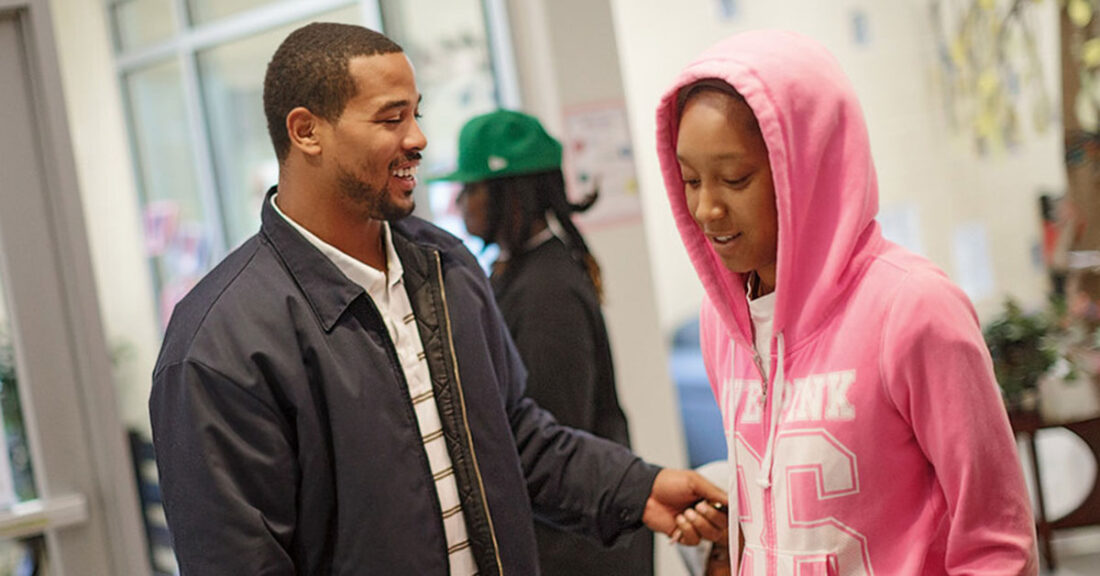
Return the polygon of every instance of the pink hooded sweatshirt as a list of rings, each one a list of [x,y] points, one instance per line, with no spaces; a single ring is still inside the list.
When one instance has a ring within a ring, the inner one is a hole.
[[[768,31],[740,34],[715,45],[686,67],[662,99],[657,114],[658,152],[675,222],[707,294],[701,313],[702,352],[712,387],[723,414],[731,465],[731,517],[730,544],[736,550],[739,528],[747,540],[740,575],[1012,575],[1037,573],[1033,517],[1013,438],[974,310],[966,297],[934,264],[884,239],[877,222],[878,190],[865,123],[855,93],[836,60],[816,42],[792,33]],[[676,151],[678,129],[677,96],[679,89],[703,77],[722,79],[743,95],[758,120],[768,151],[775,189],[778,218],[776,299],[770,350],[760,352],[770,376],[765,383],[757,366],[744,276],[726,270],[687,208]]]

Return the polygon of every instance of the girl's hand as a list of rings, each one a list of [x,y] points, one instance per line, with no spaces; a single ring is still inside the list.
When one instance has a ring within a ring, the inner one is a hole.
[[[693,545],[704,539],[720,545],[724,548],[728,548],[728,518],[725,505],[718,502],[709,502],[704,499],[676,516],[676,529],[672,535],[673,541],[689,545]]]

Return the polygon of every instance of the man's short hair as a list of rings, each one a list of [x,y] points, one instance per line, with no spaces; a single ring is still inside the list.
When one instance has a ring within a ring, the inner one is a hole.
[[[292,32],[279,46],[268,65],[264,81],[263,100],[268,130],[280,164],[286,159],[290,149],[290,141],[285,124],[287,115],[296,107],[304,107],[314,114],[330,122],[338,120],[348,100],[356,95],[356,85],[348,70],[349,61],[355,57],[404,52],[400,46],[383,34],[360,26],[336,23],[311,23]]]

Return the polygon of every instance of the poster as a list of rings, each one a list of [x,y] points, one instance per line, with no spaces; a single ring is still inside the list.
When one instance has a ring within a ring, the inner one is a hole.
[[[636,219],[641,215],[638,180],[626,111],[622,101],[599,105],[591,105],[567,109],[564,114],[565,134],[565,172],[567,189],[571,203],[578,203],[595,190],[599,189],[599,199],[591,209],[577,217],[580,222],[591,225],[601,225]]]

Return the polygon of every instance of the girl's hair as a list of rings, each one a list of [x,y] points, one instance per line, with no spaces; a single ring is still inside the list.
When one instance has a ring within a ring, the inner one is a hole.
[[[488,210],[488,237],[509,251],[508,269],[504,270],[505,280],[509,269],[515,270],[528,253],[527,243],[531,235],[532,226],[535,221],[545,217],[548,212],[552,213],[567,235],[566,242],[575,260],[587,274],[601,301],[603,294],[602,279],[599,265],[590,252],[584,239],[572,220],[572,214],[588,210],[595,202],[598,196],[598,189],[576,204],[569,202],[566,196],[564,178],[560,169],[531,174],[507,177],[486,181],[490,200]],[[514,214],[520,215],[513,223]]]
[[[760,128],[755,116],[755,113],[742,94],[726,81],[718,78],[703,78],[681,87],[678,92],[676,104],[677,110],[677,118],[681,117],[688,102],[693,98],[703,93],[710,92],[715,92],[726,95],[735,101],[745,105],[753,113],[747,116],[747,123],[743,126],[747,129],[759,132]]]
[[[677,95],[677,116],[682,115],[684,108],[689,100],[700,93],[711,91],[722,93],[738,101],[745,102],[744,97],[731,85],[726,81],[716,78],[704,78],[695,81],[680,88]]]

